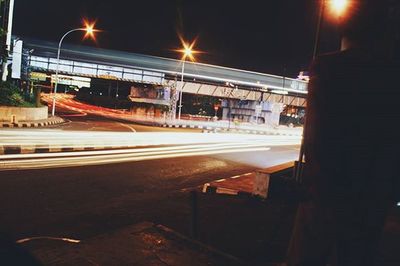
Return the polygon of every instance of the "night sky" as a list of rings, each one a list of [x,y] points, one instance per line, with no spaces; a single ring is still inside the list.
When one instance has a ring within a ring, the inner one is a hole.
[[[200,62],[279,75],[296,76],[300,70],[307,69],[311,61],[318,10],[318,0],[241,0],[236,1],[214,0],[141,0],[122,1],[82,0],[15,0],[14,23],[13,34],[28,37],[58,42],[61,36],[68,30],[81,26],[82,17],[97,21],[96,27],[103,30],[98,36],[96,44],[90,40],[82,41],[82,34],[74,33],[68,36],[65,42],[75,44],[94,45],[99,47],[173,58],[179,58],[176,52],[170,51],[181,47],[177,32],[180,32],[188,41],[198,37],[196,49],[207,52],[196,57]],[[321,47],[323,51],[331,51],[339,48],[336,30],[331,26],[324,26]]]

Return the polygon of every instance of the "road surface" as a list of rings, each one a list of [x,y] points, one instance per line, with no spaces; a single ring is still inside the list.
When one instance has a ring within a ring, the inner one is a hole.
[[[214,180],[251,172],[258,168],[296,159],[299,148],[299,138],[280,136],[264,136],[233,134],[207,134],[184,130],[171,131],[155,128],[90,116],[75,116],[69,124],[48,129],[2,130],[1,141],[13,144],[23,143],[27,145],[41,144],[52,145],[59,145],[72,142],[76,145],[86,145],[92,143],[116,142],[127,144],[129,148],[113,150],[54,153],[3,155],[0,164],[0,201],[1,225],[0,232],[5,232],[13,239],[47,236],[52,237],[63,237],[83,240],[137,223],[147,221],[168,226],[186,235],[190,234],[190,205],[188,191]],[[268,224],[281,223],[280,216],[270,215],[271,206],[257,203],[223,201],[219,198],[208,198],[202,200],[200,204],[204,211],[200,214],[202,222],[201,241],[212,245],[245,258],[249,250],[244,248],[239,239],[247,239],[252,242],[261,237],[268,240],[269,231],[259,232]],[[33,250],[38,246],[55,247],[62,244],[51,241],[38,240],[24,245]],[[290,211],[291,207],[282,205],[271,209]],[[225,234],[231,238],[217,236],[224,226]],[[233,234],[240,229],[247,234]],[[285,218],[290,220],[292,211]]]

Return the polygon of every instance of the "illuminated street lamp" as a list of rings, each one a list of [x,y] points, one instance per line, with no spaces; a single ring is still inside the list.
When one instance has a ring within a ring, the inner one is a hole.
[[[326,6],[327,4],[331,15],[337,18],[339,18],[343,16],[349,8],[351,3],[349,2],[352,0],[322,0],[320,6],[319,14],[316,33],[314,47],[313,55],[313,59],[315,59],[318,53],[320,35],[321,25],[324,18],[324,15]]]
[[[58,84],[59,76],[59,68],[60,58],[61,46],[64,39],[67,35],[73,32],[79,31],[83,31],[85,32],[84,39],[88,38],[88,37],[93,39],[95,38],[94,33],[98,31],[99,30],[94,29],[94,23],[90,23],[86,21],[84,21],[85,27],[83,28],[79,28],[73,29],[65,33],[60,40],[58,47],[57,57],[56,70],[55,86],[53,94],[52,109],[52,116],[56,115],[55,114],[55,110],[56,96]]]
[[[340,16],[344,14],[348,8],[350,4],[350,0],[331,0],[329,1],[330,7],[330,9],[332,13],[338,16]]]
[[[188,57],[191,61],[195,61],[194,54],[199,53],[198,51],[193,50],[193,48],[196,42],[196,40],[194,41],[190,44],[186,43],[180,35],[180,39],[183,46],[183,48],[179,50],[175,50],[177,51],[181,53],[182,53],[182,63],[181,80],[181,84],[179,92],[179,96],[178,115],[178,120],[181,120],[182,100],[184,83],[183,82],[184,78],[185,62]],[[176,113],[175,116],[176,118]]]
[[[314,46],[313,55],[313,61],[317,56],[319,48],[319,43],[321,27],[322,22],[324,18],[325,9],[327,4],[331,15],[337,18],[342,18],[346,13],[350,7],[351,3],[351,0],[321,0],[318,20]],[[301,173],[302,166],[304,162],[304,138],[302,138],[299,155],[298,165],[296,165],[294,173],[296,180],[300,181]],[[306,118],[303,124],[303,137],[305,132],[306,122]]]

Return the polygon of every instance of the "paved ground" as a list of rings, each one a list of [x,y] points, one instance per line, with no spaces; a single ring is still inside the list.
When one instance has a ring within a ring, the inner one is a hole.
[[[149,266],[161,265],[176,266],[195,266],[210,265],[221,266],[246,265],[236,258],[226,254],[219,252],[212,248],[205,246],[161,225],[156,225],[146,222],[142,222],[113,232],[100,235],[83,241],[71,240],[61,243],[51,239],[42,240],[48,243],[47,247],[43,247],[33,244],[34,240],[24,243],[25,246],[30,246],[33,253],[43,265],[72,265],[76,266],[83,265],[126,265]]]
[[[1,217],[2,231],[10,233],[14,239],[36,236],[63,236],[81,239],[86,239],[140,222],[147,221],[165,225],[186,235],[190,235],[190,203],[188,189],[197,187],[216,178],[227,177],[252,171],[255,167],[238,163],[217,157],[193,157],[187,158],[148,161],[132,163],[76,168],[2,172],[0,183],[0,212],[8,214]],[[257,254],[259,259],[266,258],[260,250],[243,250],[241,241],[258,242],[272,232],[264,227],[278,222],[274,212],[291,207],[285,206],[280,207],[257,202],[221,199],[207,196],[200,198],[200,240],[221,249],[249,259],[248,255]],[[245,232],[249,229],[249,234],[235,234],[239,227]],[[251,227],[247,225],[263,212]],[[257,228],[262,231],[253,231]]]
[[[7,214],[1,216],[2,231],[10,234],[14,240],[34,236],[68,237],[73,239],[88,240],[100,235],[123,229],[144,221],[149,221],[167,226],[187,236],[191,236],[191,203],[188,191],[214,179],[223,178],[253,171],[253,167],[216,158],[196,157],[177,160],[163,160],[113,165],[114,167],[104,166],[11,172],[2,172],[0,183],[0,213]],[[199,240],[248,262],[248,265],[261,265],[266,262],[275,262],[283,260],[290,235],[296,204],[289,201],[274,199],[264,202],[247,198],[215,195],[199,194]],[[396,246],[400,245],[400,216],[399,209],[394,209],[387,225],[384,246],[385,259],[399,262]],[[381,265],[399,265],[388,263]]]

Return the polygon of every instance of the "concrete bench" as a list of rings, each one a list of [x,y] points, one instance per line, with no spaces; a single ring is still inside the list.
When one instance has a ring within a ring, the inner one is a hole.
[[[270,180],[272,176],[282,174],[293,170],[295,162],[293,161],[291,162],[290,162],[278,165],[264,169],[257,170],[255,175],[253,191],[253,195],[255,195],[265,199],[268,198],[268,193],[270,184]]]

